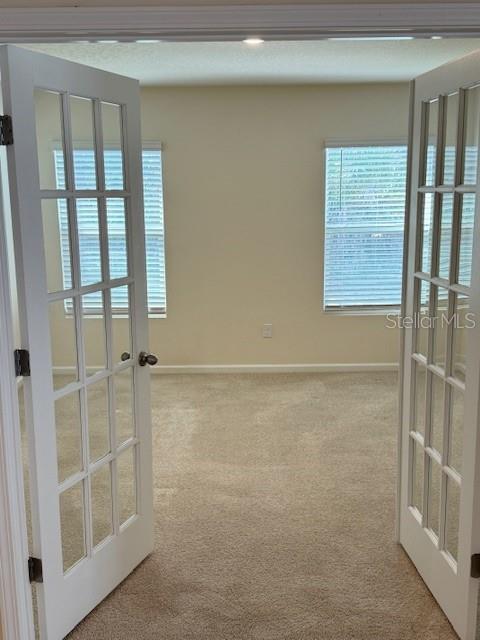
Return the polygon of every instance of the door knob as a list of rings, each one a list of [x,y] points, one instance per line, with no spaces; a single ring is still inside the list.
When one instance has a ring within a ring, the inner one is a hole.
[[[151,366],[156,365],[158,361],[158,358],[154,355],[143,351],[139,353],[138,361],[140,366],[146,366],[147,364]]]

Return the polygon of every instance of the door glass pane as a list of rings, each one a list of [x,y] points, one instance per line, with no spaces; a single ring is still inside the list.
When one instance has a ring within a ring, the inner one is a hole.
[[[426,381],[426,368],[419,363],[414,361],[414,429],[423,435],[425,435],[425,419]]]
[[[90,457],[90,461],[94,462],[105,455],[110,451],[109,407],[108,390],[108,381],[105,379],[97,383],[87,386],[88,427],[89,437]]]
[[[130,447],[118,457],[117,462],[118,485],[119,497],[119,509],[120,525],[136,513],[136,489],[135,466],[135,447]]]
[[[122,278],[128,276],[128,264],[127,243],[126,222],[125,201],[121,198],[107,198],[106,203],[108,241],[110,276],[111,279]]]
[[[441,476],[440,466],[430,457],[429,472],[428,506],[428,526],[438,537],[439,533],[440,513]]]
[[[133,380],[132,378],[133,370],[130,366],[128,369],[122,371],[114,376],[115,405],[116,427],[116,432],[117,446],[134,435],[133,391]]]
[[[121,109],[119,105],[102,102],[101,108],[104,148],[105,170],[105,186],[106,190],[124,190],[124,184],[123,142],[122,135]]]
[[[446,514],[445,548],[456,561],[458,557],[458,535],[459,527],[460,505],[460,486],[453,480],[447,476]]]
[[[438,129],[438,98],[429,103],[427,110],[428,112],[427,138],[426,145],[426,174],[425,185],[435,185],[435,179],[436,157]]]
[[[100,237],[98,207],[97,199],[88,198],[90,199],[76,199],[77,222],[81,278],[81,286],[91,285],[102,281],[101,255],[100,250]]]
[[[463,382],[465,381],[466,371],[466,345],[468,328],[472,328],[473,324],[472,315],[469,310],[469,297],[462,294],[455,294],[454,312],[453,333],[452,358],[452,375]]]
[[[71,274],[72,272],[71,263],[69,224],[67,210],[67,201],[63,199],[56,200],[52,199],[43,200],[41,205],[42,211],[45,262],[47,278],[47,286],[48,292],[55,292],[72,288]]]
[[[75,317],[72,297],[67,299],[49,303],[49,318],[51,345],[52,350],[53,384],[54,389],[60,389],[70,383],[78,380],[78,374]]]
[[[453,386],[451,387],[450,430],[449,465],[461,474],[462,470],[463,446],[464,401],[464,397],[462,392]]]
[[[434,342],[433,363],[445,369],[446,355],[447,332],[449,323],[448,316],[448,290],[441,287],[436,287],[436,298],[434,320]]]
[[[81,471],[83,467],[82,450],[82,436],[79,391],[67,395],[55,401],[55,418],[58,466],[58,482],[62,482],[77,472]]]
[[[83,326],[85,357],[85,366],[87,376],[92,375],[100,370],[105,369],[107,365],[106,356],[106,336],[104,302],[103,293],[99,291],[83,295],[82,298]]]
[[[452,235],[453,205],[453,194],[443,194],[441,198],[440,235],[438,270],[438,275],[443,278],[449,279],[450,271],[450,262]]]
[[[435,375],[432,375],[432,380],[431,415],[431,423],[430,446],[436,449],[441,454],[443,450],[443,439],[444,417],[444,381],[439,377]]]
[[[473,232],[475,212],[475,194],[463,194],[461,201],[460,236],[459,256],[458,277],[458,282],[463,285],[470,286],[472,260]]]
[[[93,114],[93,100],[74,96],[70,96],[71,127],[74,164],[74,172],[75,188],[78,190],[95,190],[97,186],[96,163],[95,154]]]
[[[412,506],[416,507],[421,514],[423,514],[423,499],[424,477],[424,457],[423,448],[416,441],[412,439],[413,457],[413,468],[412,491]]]
[[[434,194],[428,193],[421,198],[421,231],[420,231],[422,240],[420,250],[420,257],[419,270],[427,273],[431,273],[432,241],[433,209],[434,211]]]
[[[416,280],[416,294],[417,298],[416,303],[416,312],[417,312],[415,325],[416,325],[415,333],[416,337],[416,352],[426,357],[428,352],[428,339],[430,320],[429,314],[430,296],[430,286],[429,282],[422,280]]]
[[[477,178],[478,149],[479,139],[480,113],[480,86],[475,86],[466,91],[466,116],[465,133],[464,162],[464,177],[463,182],[466,184],[476,184]]]
[[[446,97],[444,104],[446,109],[445,122],[445,141],[444,156],[443,179],[443,184],[453,184],[455,176],[455,164],[456,152],[457,130],[459,99],[459,94],[455,93]]]
[[[36,127],[36,134],[40,188],[50,190],[65,189],[64,157],[63,148],[62,100],[60,94],[55,92],[41,89],[34,89],[34,100]],[[56,170],[53,160],[53,148],[56,148],[59,155],[59,162]]]
[[[71,568],[79,561],[86,556],[84,514],[83,483],[82,481],[60,494],[60,512],[63,566],[64,573]]]
[[[111,299],[113,315],[112,320],[112,331],[113,363],[119,363],[122,359],[122,355],[127,353],[132,354],[131,325],[129,287],[126,285],[121,287],[116,287],[111,289]]]
[[[92,474],[91,479],[92,524],[93,532],[93,546],[97,546],[106,538],[111,535],[113,531],[112,502],[111,468],[109,463],[102,466],[99,470]]]

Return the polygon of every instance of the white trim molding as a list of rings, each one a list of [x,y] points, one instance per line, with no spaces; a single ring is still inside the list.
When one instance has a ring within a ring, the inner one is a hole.
[[[270,374],[279,373],[342,373],[365,372],[375,372],[398,371],[398,363],[326,363],[324,364],[233,364],[229,365],[225,364],[221,365],[158,365],[151,368],[152,374],[193,374],[266,373]]]
[[[399,367],[399,363],[391,362],[389,363],[331,363],[309,364],[201,364],[175,365],[157,365],[149,368],[150,372],[155,375],[167,374],[226,373],[335,373],[362,372],[374,372],[397,371]],[[74,366],[56,366],[53,371],[54,375],[67,375],[77,372]],[[102,367],[91,367],[90,371],[96,373],[102,371]]]
[[[20,428],[17,381],[15,377],[13,353],[14,349],[14,336],[12,316],[12,304],[2,189],[2,180],[0,175],[0,357],[3,364],[0,379],[0,636],[7,640],[31,640],[35,639],[30,585],[28,575],[28,547],[20,435]],[[4,155],[0,160],[3,169]]]
[[[64,7],[0,8],[0,40],[4,42],[47,42],[110,37],[124,41],[130,41],[141,37],[183,41],[208,40],[234,40],[254,35],[268,39],[306,39],[328,37],[408,36],[427,37],[438,35],[463,37],[480,35],[480,3],[427,3],[399,3],[392,4],[372,3],[339,4],[235,5],[207,6],[170,6],[144,7],[132,5],[123,7]]]

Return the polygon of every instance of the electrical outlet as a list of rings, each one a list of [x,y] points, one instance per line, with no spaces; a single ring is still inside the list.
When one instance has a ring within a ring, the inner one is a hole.
[[[272,338],[273,336],[273,325],[271,324],[264,324],[262,330],[262,334],[263,338]]]

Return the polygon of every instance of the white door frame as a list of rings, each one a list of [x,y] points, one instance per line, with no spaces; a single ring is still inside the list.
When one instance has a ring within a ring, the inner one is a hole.
[[[313,39],[331,36],[376,36],[386,35],[427,37],[438,35],[462,37],[480,35],[480,7],[478,3],[431,3],[401,2],[393,4],[374,3],[330,4],[305,4],[263,5],[173,6],[141,7],[132,2],[130,6],[110,7],[0,8],[0,42],[65,41],[103,37],[127,41],[143,37],[188,41],[237,40],[251,34],[277,40]]]
[[[0,622],[0,638],[18,640],[34,640],[32,603],[27,564],[28,552],[26,513],[24,495],[17,382],[15,376],[13,353],[15,347],[12,308],[11,285],[9,265],[10,260],[7,248],[7,216],[2,195],[5,184],[4,176],[0,175],[0,360],[3,364],[0,374]],[[0,161],[0,169],[6,165],[6,158],[2,157]]]
[[[221,6],[187,7],[139,7],[133,4],[125,7],[13,8],[0,8],[0,42],[67,42],[85,39],[105,38],[126,41],[155,38],[174,41],[208,41],[237,40],[249,35],[257,35],[276,40],[305,40],[337,36],[344,37],[405,36],[428,37],[436,35],[462,37],[480,36],[480,4],[451,2],[442,4],[428,3],[366,4]],[[8,640],[33,640],[33,618],[26,560],[28,556],[17,391],[13,367],[14,345],[9,267],[5,235],[4,212],[0,198],[0,357],[2,362],[11,364],[0,368],[0,630]],[[403,377],[400,363],[400,382]]]

